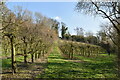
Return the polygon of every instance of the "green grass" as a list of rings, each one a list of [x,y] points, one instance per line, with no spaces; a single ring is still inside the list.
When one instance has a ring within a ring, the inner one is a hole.
[[[7,68],[11,67],[11,59],[4,59],[0,61],[2,62],[2,68]]]
[[[2,61],[2,66],[3,70],[5,68],[11,68],[11,58],[7,59],[4,59],[0,60],[1,63]],[[17,63],[19,62],[23,62],[24,60],[24,56],[16,56],[15,59]],[[30,55],[28,55],[27,59],[30,59]]]
[[[101,54],[101,56],[95,57],[85,57],[77,55],[75,55],[79,61],[83,61],[81,62],[74,62],[74,59],[73,61],[69,60],[61,55],[60,51],[57,46],[56,44],[55,47],[54,47],[52,52],[51,53],[48,58],[48,63],[44,65],[45,69],[43,73],[38,75],[38,76],[35,77],[38,78],[116,78],[116,65],[115,61],[116,57],[115,55],[111,55],[109,56],[106,54]],[[2,59],[4,60],[0,60],[1,63],[2,61],[2,68],[8,69],[6,68],[11,68],[11,59]],[[18,62],[22,62],[24,61],[24,57],[22,56],[18,56],[20,57],[16,57],[16,61]],[[28,57],[30,60],[30,55]]]
[[[104,57],[103,55],[101,56],[91,58],[85,57],[83,57],[79,56],[79,58],[85,61],[86,61],[86,62],[82,64],[84,69],[87,69],[85,70],[89,69],[88,70],[87,72],[89,72],[89,70],[91,74],[90,75],[91,77],[100,78],[98,77],[103,78],[112,78],[116,77],[116,65],[115,67],[116,63],[115,61],[116,57],[115,55],[108,56],[107,54],[104,54]]]
[[[86,57],[78,56],[77,54],[78,59],[83,61],[85,62],[78,62],[66,61],[66,58],[62,57],[60,53],[60,52],[57,47],[55,47],[53,52],[49,55],[48,60],[47,67],[44,72],[44,73],[38,75],[37,78],[116,78],[116,72],[115,67],[116,69],[115,65],[116,65],[114,58],[115,60],[115,55],[108,56],[107,54],[105,55],[103,55],[99,57],[90,58]]]

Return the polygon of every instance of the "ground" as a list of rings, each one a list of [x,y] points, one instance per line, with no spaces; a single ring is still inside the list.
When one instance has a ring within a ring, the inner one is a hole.
[[[45,56],[43,59],[42,57],[33,63],[28,62],[30,63],[25,64],[22,62],[18,63],[18,70],[16,74],[12,75],[11,72],[10,63],[10,59],[3,59],[2,62],[3,63],[2,68],[3,68],[2,73],[2,78],[116,78],[116,66],[115,60],[116,56],[114,55],[101,54],[101,56],[95,57],[85,57],[77,55],[74,56],[76,57],[72,60],[69,59],[64,55],[62,53],[59,49],[57,45],[54,45],[50,51],[50,53],[45,55]],[[24,58],[19,58],[18,61],[20,60],[20,61]]]
[[[59,48],[55,47],[54,46],[54,51],[49,55],[48,60],[47,67],[43,73],[37,76],[37,78],[115,78],[116,76],[115,65],[114,60],[115,56],[113,55],[109,56],[106,54],[105,54],[98,58],[98,57],[91,58],[85,57],[81,57],[80,55],[76,61],[76,59],[72,60],[68,59],[63,56],[62,55],[59,50]]]

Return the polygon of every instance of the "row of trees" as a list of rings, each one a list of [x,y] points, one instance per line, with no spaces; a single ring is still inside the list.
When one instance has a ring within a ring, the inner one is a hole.
[[[85,36],[84,33],[85,33],[83,28],[78,28],[78,26],[75,30],[77,34],[78,35],[71,35],[68,31],[67,32],[68,28],[64,23],[62,23],[61,36],[62,39],[70,40],[74,41],[87,43],[94,44],[98,44],[99,42],[98,35],[97,37],[93,35],[93,33],[89,31],[88,33],[87,31]]]
[[[34,62],[34,59],[40,58],[40,56],[44,56],[45,53],[49,53],[48,52],[51,46],[55,39],[57,39],[58,33],[58,27],[59,23],[55,20],[48,18],[37,12],[34,14],[34,18],[32,12],[28,10],[23,10],[22,7],[19,6],[15,7],[15,12],[13,12],[6,7],[5,3],[0,3],[0,11],[2,14],[2,19],[0,21],[2,24],[2,26],[0,30],[2,34],[2,46],[3,54],[10,54],[11,51],[11,60],[12,72],[13,74],[16,73],[16,63],[15,56],[17,59],[17,55],[23,56],[24,58],[24,63],[27,63],[29,54],[31,57],[31,62]]]
[[[110,39],[107,35],[105,30],[103,30],[103,29],[97,32],[95,36],[94,33],[90,31],[86,32],[84,32],[86,31],[82,28],[77,27],[74,29],[76,33],[76,35],[71,35],[68,31],[68,26],[67,28],[66,24],[62,23],[61,36],[62,39],[70,40],[80,42],[88,43],[92,44],[99,45],[100,42],[109,40]],[[102,24],[101,26],[106,26]]]
[[[84,43],[69,41],[60,41],[59,43],[59,47],[63,54],[64,54],[68,56],[68,58],[72,59],[76,56],[74,55],[78,55],[88,57],[92,57],[97,56],[101,53],[104,53],[105,51],[106,50],[102,48],[102,47],[94,45]]]
[[[65,34],[64,37],[64,39],[69,40],[80,42],[88,43],[93,44],[98,44],[99,43],[99,39],[95,36],[92,35],[88,36],[75,35]]]
[[[62,39],[72,41],[81,42],[91,44],[97,45],[103,47],[105,50],[106,48],[106,52],[107,50],[110,55],[110,52],[115,53],[115,47],[113,43],[112,43],[110,39],[107,35],[105,30],[102,29],[96,33],[96,36],[94,36],[92,32],[88,31],[90,32],[86,32],[86,35],[83,34],[85,33],[82,28],[79,28],[75,29],[75,30],[77,34],[78,35],[71,35],[71,34],[66,32],[64,35],[64,37],[62,37]],[[104,26],[103,24],[102,26]]]

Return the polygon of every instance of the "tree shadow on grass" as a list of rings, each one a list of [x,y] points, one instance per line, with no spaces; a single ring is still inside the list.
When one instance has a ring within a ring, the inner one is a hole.
[[[7,68],[11,67],[11,59],[3,59],[2,62],[2,68]]]
[[[82,64],[82,65],[85,70],[89,70],[87,71],[85,72],[89,72],[90,75],[91,73],[95,75],[103,75],[105,77],[109,78],[116,77],[117,72],[116,69],[115,63],[111,62],[107,61],[109,62],[107,62],[101,63],[103,62],[99,63],[97,63],[93,62],[95,63],[87,62]],[[111,75],[111,76],[110,77],[110,75]]]
[[[73,76],[75,72],[76,74],[80,72],[79,70],[74,70],[76,66],[77,68],[78,66],[79,65],[72,63],[74,62],[69,62],[63,61],[65,62],[50,62],[47,64],[47,68],[43,74],[37,76],[40,78],[68,78],[72,76],[69,76],[73,74]]]
[[[47,67],[44,73],[38,76],[40,78],[102,78],[100,77],[105,78],[113,78],[117,77],[114,75],[116,75],[115,64],[113,62],[109,62],[108,60],[108,62],[100,63],[94,63],[90,62],[78,63],[67,61],[68,62],[64,61],[61,62],[57,61],[59,62],[53,61],[55,62],[49,62],[47,65]]]
[[[44,70],[46,63],[40,63],[36,62],[34,63],[30,63],[30,62],[26,64],[27,63],[22,62],[18,62],[20,63],[17,63],[17,73],[15,73],[13,77],[11,67],[4,68],[2,72],[2,78],[32,78],[39,74]],[[8,68],[9,68],[9,69],[8,70]]]

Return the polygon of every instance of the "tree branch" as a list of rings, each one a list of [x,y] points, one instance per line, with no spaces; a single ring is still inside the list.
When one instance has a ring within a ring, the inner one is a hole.
[[[94,6],[96,7],[99,12],[103,13],[106,17],[106,18],[110,19],[109,20],[112,24],[115,29],[116,29],[118,34],[120,35],[120,31],[116,25],[110,17],[102,10],[100,10],[98,6],[97,7],[97,3],[96,5],[93,1],[91,1]]]

